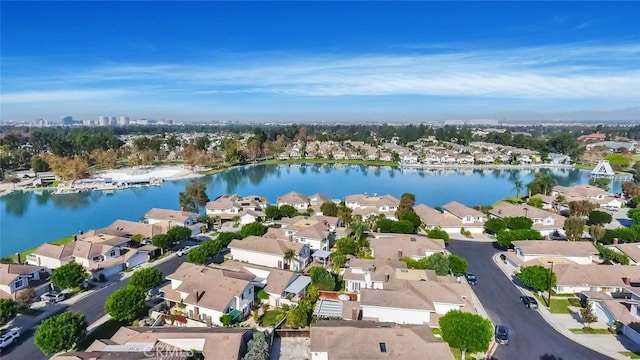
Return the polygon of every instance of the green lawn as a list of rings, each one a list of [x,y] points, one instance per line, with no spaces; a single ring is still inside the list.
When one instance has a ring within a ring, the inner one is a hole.
[[[72,235],[67,237],[66,237],[56,240],[49,242],[50,244],[57,245],[62,245],[70,242],[73,241],[74,236]],[[30,254],[38,248],[39,247],[36,247],[20,252],[20,256],[23,263],[26,259],[26,256]],[[12,262],[16,262],[16,260],[15,255],[14,255],[7,257],[10,258]]]
[[[595,167],[593,166],[595,165],[583,164],[576,163],[575,165],[574,163],[574,168],[579,169],[586,169],[591,170]]]
[[[274,159],[270,159],[260,163],[263,164],[281,164],[304,163],[310,164],[313,163],[332,163],[355,164],[363,165],[380,166],[398,166],[398,162],[394,161],[365,160],[347,159],[290,159],[284,160]]]
[[[108,339],[112,337],[123,324],[113,319],[110,319],[104,323],[96,328],[79,341],[76,347],[78,351],[83,351],[87,348],[97,339]]]
[[[460,360],[462,359],[462,355],[460,349],[454,348],[450,348],[451,351],[453,355],[456,360]],[[467,352],[465,355],[465,359],[468,360],[474,360],[477,358],[470,356]]]
[[[275,310],[271,310],[264,313],[260,319],[260,324],[263,326],[274,326],[278,323],[277,318],[279,314],[284,314],[284,312],[282,311]]]
[[[618,352],[621,354],[632,359],[640,359],[640,354],[628,351],[624,351],[622,352]]]
[[[572,333],[579,334],[604,334],[611,335],[612,333],[607,329],[600,329],[584,327],[585,328],[575,328],[569,329]]]
[[[571,312],[568,307],[570,306],[568,299],[556,299],[552,298],[551,303],[550,312],[556,314],[571,314]]]

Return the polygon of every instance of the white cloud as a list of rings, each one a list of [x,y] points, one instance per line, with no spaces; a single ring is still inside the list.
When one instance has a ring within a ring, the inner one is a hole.
[[[64,102],[87,101],[91,100],[102,101],[108,98],[113,98],[120,97],[126,94],[127,92],[123,90],[53,90],[51,91],[24,91],[3,93],[0,102],[4,104],[36,103],[49,102]]]

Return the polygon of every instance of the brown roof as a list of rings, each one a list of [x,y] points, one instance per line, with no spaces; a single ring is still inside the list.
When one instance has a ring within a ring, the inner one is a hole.
[[[568,196],[587,199],[588,198],[596,197],[600,195],[605,195],[609,193],[607,191],[595,186],[587,185],[575,185],[568,187],[558,185],[554,186],[552,190],[561,193],[566,196]]]
[[[446,227],[449,226],[461,226],[463,225],[460,219],[455,216],[451,214],[441,212],[428,206],[423,204],[418,205],[414,206],[414,211],[420,218],[425,225],[430,226]],[[474,226],[471,224],[464,224],[464,226]]]
[[[113,246],[104,244],[98,244],[86,241],[77,240],[61,245],[44,244],[37,248],[33,253],[42,256],[61,260],[72,256],[87,259],[92,259],[97,256],[107,253],[113,248]]]
[[[629,278],[631,283],[640,283],[640,267],[632,265],[625,266],[623,265],[590,265],[564,264],[554,265],[554,272],[557,276],[557,282],[558,286],[579,286],[602,287],[617,287],[621,288],[628,287],[623,278]]]
[[[87,233],[89,234],[84,234],[78,237],[78,240],[80,240],[97,244],[109,245],[114,246],[123,246],[127,244],[130,240],[124,237],[116,236],[105,234]]]
[[[227,195],[225,194],[214,200],[210,201],[206,205],[206,209],[215,209],[226,210],[232,208],[236,208],[240,210],[241,206],[235,203],[241,198],[237,195]]]
[[[536,219],[554,218],[554,225],[534,224],[533,229],[538,229],[550,228],[554,229],[563,227],[564,225],[565,218],[557,214],[527,205],[521,205],[517,206],[506,202],[502,202],[490,210],[490,214],[500,218],[525,216],[533,220]]]
[[[327,202],[332,202],[332,200],[328,197],[322,194],[318,193],[317,193],[310,196],[309,195],[310,203],[313,205],[321,205]]]
[[[520,249],[525,256],[540,255],[567,257],[586,257],[598,254],[598,251],[590,241],[581,241],[575,242],[548,240],[525,240],[521,241],[512,241],[514,248]]]
[[[371,275],[371,281],[386,281],[386,275],[389,275],[391,281],[395,276],[396,269],[406,269],[406,263],[397,260],[377,259],[361,259],[353,258],[348,261],[350,267],[345,270],[343,277],[346,279],[351,280],[364,281],[364,275],[358,273],[354,273],[353,269],[361,269],[365,272],[369,272]]]
[[[384,205],[396,207],[399,206],[400,200],[388,194],[380,196],[371,196],[363,194],[356,194],[352,195],[347,195],[345,198],[345,202],[353,203],[357,203],[361,207],[379,207]]]
[[[15,280],[18,276],[23,275],[29,275],[37,271],[41,271],[44,267],[22,264],[10,264],[0,263],[0,285],[8,285]]]
[[[443,204],[443,209],[460,218],[467,216],[481,217],[485,217],[486,215],[479,211],[475,209],[469,207],[456,201],[452,201],[444,205]]]
[[[620,251],[625,254],[632,260],[637,263],[638,262],[640,262],[640,244],[636,243],[625,243],[621,244],[611,245]]]
[[[107,227],[112,229],[120,230],[126,233],[130,236],[137,235],[141,235],[145,238],[149,239],[156,235],[162,234],[166,232],[161,225],[153,224],[149,224],[124,220],[117,220]]]
[[[303,203],[308,204],[310,203],[310,199],[306,195],[293,191],[277,198],[277,203],[280,204],[299,204]]]
[[[103,359],[124,359],[139,360],[143,359],[170,360],[186,359],[186,351],[193,350],[201,352],[206,359],[235,360],[240,358],[246,350],[247,331],[252,331],[245,329],[216,328],[160,327],[121,327],[110,340],[97,340],[84,352],[72,352],[54,356],[53,359],[59,360],[74,359],[92,360]],[[141,345],[150,344],[155,348],[165,350],[157,352],[162,356],[152,356],[157,353],[149,349],[139,349]],[[176,350],[183,350],[182,355]],[[131,345],[128,350],[125,345]]]
[[[418,256],[422,257],[426,256],[426,252],[445,252],[445,246],[444,241],[440,239],[432,239],[425,236],[417,235],[395,234],[381,234],[375,233],[373,237],[369,237],[370,248],[373,250],[374,257],[382,259],[398,259],[401,251],[401,257],[407,257]]]
[[[271,238],[254,236],[250,236],[241,240],[237,239],[232,240],[228,246],[231,250],[233,248],[240,249],[268,254],[273,254],[281,256],[284,255],[287,249],[293,249],[298,254],[301,252],[305,245],[300,243],[284,240],[280,240]]]
[[[45,243],[33,251],[33,254],[56,259],[61,259],[64,248],[63,246],[53,245],[54,244]]]
[[[399,280],[390,280],[388,287],[382,290],[372,289],[362,289],[361,292],[360,302],[365,305],[410,309],[435,310],[433,304],[438,303],[457,304],[463,307],[466,303],[462,296],[469,298],[469,292],[468,285],[464,283],[453,282],[425,281]],[[471,307],[465,311],[473,311]]]
[[[254,275],[243,272],[225,270],[188,263],[183,263],[174,273],[167,276],[167,279],[173,280],[177,280],[182,282],[175,290],[171,289],[171,285],[164,286],[165,295],[171,298],[170,292],[180,292],[189,294],[183,301],[186,303],[224,312],[227,306],[235,296],[239,296],[255,277]],[[196,292],[204,292],[199,301],[196,301]]]
[[[391,327],[382,323],[363,321],[320,321],[311,325],[311,352],[328,352],[328,359],[335,360],[417,359],[434,360],[448,360],[454,358],[447,344],[433,335],[431,329],[427,326],[401,327]],[[385,352],[380,351],[383,343]]]
[[[145,218],[149,219],[153,219],[169,221],[176,221],[183,222],[190,218],[197,218],[198,214],[197,213],[182,211],[167,209],[153,208],[145,214]]]
[[[273,294],[282,294],[288,285],[294,281],[301,274],[286,270],[274,268],[231,260],[228,260],[218,265],[210,265],[210,267],[240,271],[252,274],[260,272],[262,276],[265,271],[269,274],[266,279],[266,285],[264,289],[266,291]]]

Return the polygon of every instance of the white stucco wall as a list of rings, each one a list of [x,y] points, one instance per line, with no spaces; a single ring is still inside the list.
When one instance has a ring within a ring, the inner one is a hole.
[[[378,319],[379,322],[394,322],[400,324],[420,324],[429,323],[430,319],[430,311],[426,310],[406,309],[374,306],[361,304],[363,318],[369,318]]]
[[[283,256],[279,256],[272,254],[268,254],[251,251],[248,250],[230,247],[230,253],[233,259],[238,261],[251,263],[253,264],[277,268],[283,268],[285,263]]]
[[[434,302],[435,312],[438,314],[445,314],[450,311],[453,310],[460,310],[460,305],[455,304],[437,303]]]
[[[328,352],[313,352],[311,353],[312,357],[312,360],[329,360]]]
[[[50,269],[54,269],[60,267],[68,262],[69,261],[64,262],[58,259],[51,258],[38,255],[33,255],[38,259],[34,262],[29,260],[29,257],[27,260],[28,265],[42,266],[46,267]]]

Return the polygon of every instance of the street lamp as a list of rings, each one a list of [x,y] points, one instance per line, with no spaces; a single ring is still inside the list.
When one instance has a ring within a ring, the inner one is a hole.
[[[547,305],[549,309],[550,307],[551,294],[553,271],[553,265],[554,265],[553,261],[548,261],[547,264],[548,262],[551,266],[550,267],[550,271],[548,281],[548,298]]]

